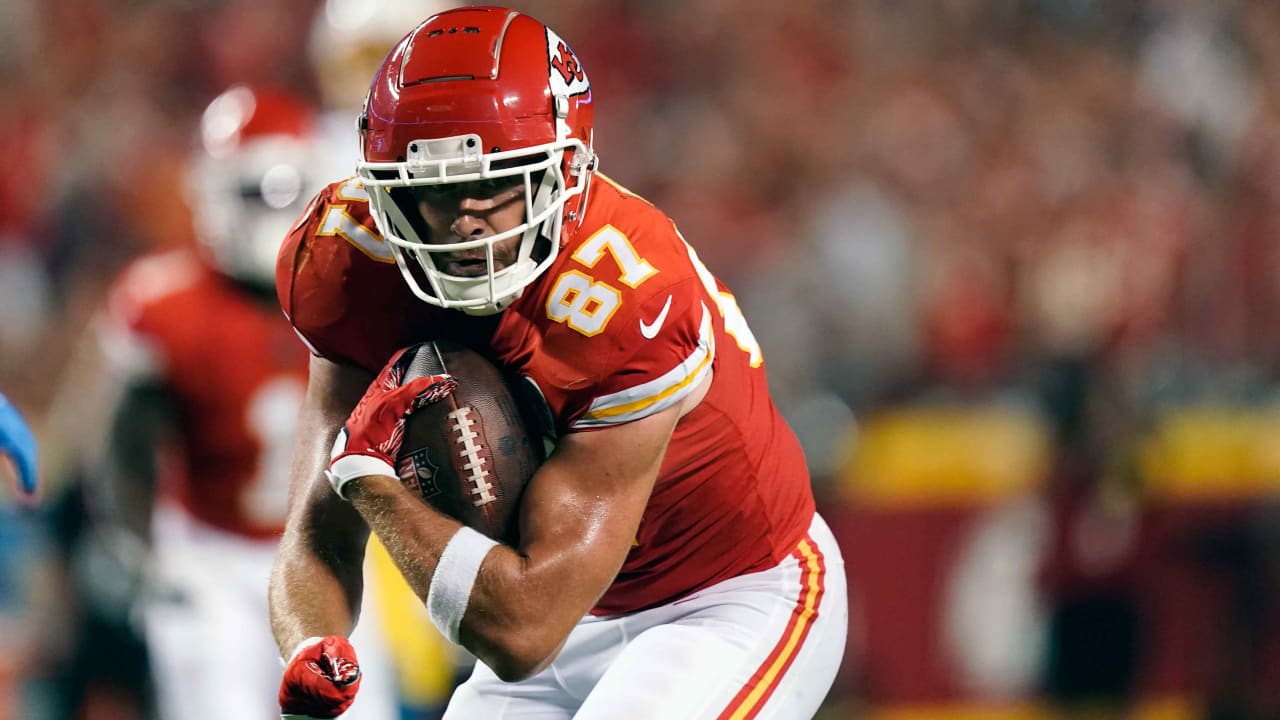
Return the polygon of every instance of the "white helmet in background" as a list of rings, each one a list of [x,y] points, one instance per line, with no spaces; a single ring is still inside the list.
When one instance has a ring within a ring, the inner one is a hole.
[[[283,92],[235,85],[216,97],[205,110],[200,123],[200,146],[189,170],[189,188],[195,231],[207,261],[229,277],[263,288],[274,287],[276,257],[286,234],[307,203],[324,182],[309,170],[315,151],[315,114],[310,103]]]
[[[466,4],[447,0],[326,0],[319,8],[313,22],[309,44],[309,57],[327,109],[350,113],[352,120],[359,114],[366,93],[375,73],[390,50],[403,36],[431,15]]]

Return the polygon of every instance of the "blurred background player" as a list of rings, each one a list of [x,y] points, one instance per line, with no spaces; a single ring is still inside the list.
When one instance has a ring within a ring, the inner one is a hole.
[[[240,85],[228,89],[210,103],[200,122],[201,147],[191,165],[189,189],[199,251],[179,249],[138,259],[114,283],[98,332],[109,375],[120,394],[110,426],[107,451],[108,513],[123,526],[116,546],[146,570],[141,605],[160,718],[175,720],[215,717],[264,718],[274,715],[279,659],[265,622],[267,581],[286,502],[288,457],[307,375],[307,358],[273,300],[274,262],[281,240],[319,183],[309,161],[317,154],[312,106],[286,93]],[[397,715],[389,681],[353,711],[351,717],[389,720]],[[371,621],[362,626],[377,649],[377,632]],[[382,671],[368,682],[387,681]]]
[[[330,179],[352,176],[359,158],[359,147],[354,134],[354,128],[371,80],[388,51],[402,36],[425,18],[437,13],[464,4],[447,0],[321,0],[312,22],[308,51],[317,86],[324,108],[319,121],[319,132],[327,150],[319,158],[325,163],[320,174]]]

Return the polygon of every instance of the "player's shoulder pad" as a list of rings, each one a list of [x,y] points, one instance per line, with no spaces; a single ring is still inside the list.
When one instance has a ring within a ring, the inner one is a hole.
[[[292,316],[302,289],[310,294],[316,289],[307,282],[337,276],[352,264],[367,261],[387,264],[394,262],[389,246],[378,231],[368,205],[368,195],[358,179],[353,177],[329,184],[314,197],[289,231],[277,256],[276,285],[279,301],[286,314]]]
[[[700,326],[703,283],[696,258],[670,218],[658,208],[599,174],[594,177],[589,208],[581,227],[561,252],[567,257],[552,271],[558,274],[548,282],[547,315],[568,328],[558,345],[575,355],[591,356],[598,371],[607,374],[616,362],[635,353],[640,345],[662,345],[674,340],[687,348],[689,342],[696,342]]]
[[[570,428],[588,430],[629,422],[665,409],[694,389],[710,370],[714,357],[711,304],[697,259],[668,216],[646,201],[607,180],[592,188],[593,197],[581,230],[564,250],[569,256],[556,283],[572,284],[578,293],[550,291],[548,302],[549,313],[559,298],[589,297],[587,304],[568,302],[557,308],[572,332],[565,332],[564,347],[575,346],[574,356],[591,358],[593,382],[570,392]]]
[[[109,371],[119,379],[161,375],[173,348],[181,343],[198,326],[190,322],[192,303],[200,304],[199,290],[211,287],[201,281],[211,273],[192,250],[180,249],[145,256],[134,261],[118,276],[108,292],[104,309],[95,319],[93,329],[98,348]]]
[[[353,177],[331,183],[319,191],[311,200],[290,229],[282,246],[277,263],[277,281],[285,278],[281,276],[293,268],[299,251],[324,242],[350,246],[350,250],[358,251],[379,262],[393,262],[390,250],[377,228],[369,207],[368,195],[358,178]]]
[[[350,359],[350,352],[341,351],[339,344],[353,342],[351,334],[360,335],[364,329],[359,318],[364,308],[391,292],[388,282],[399,288],[400,278],[389,246],[378,231],[369,209],[368,194],[356,177],[329,184],[316,195],[289,232],[277,258],[276,289],[280,306],[297,333],[315,354],[325,357]]]
[[[129,326],[136,326],[148,312],[152,312],[164,305],[164,301],[195,286],[207,271],[192,250],[178,249],[143,256],[130,263],[113,282],[107,294],[107,312],[117,320]]]

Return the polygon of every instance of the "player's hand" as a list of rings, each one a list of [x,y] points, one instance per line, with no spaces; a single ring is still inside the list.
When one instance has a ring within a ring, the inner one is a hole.
[[[296,649],[285,669],[278,696],[283,720],[310,718],[336,718],[350,707],[360,686],[361,674],[354,649],[345,637],[338,636],[309,638]]]
[[[29,427],[18,411],[4,396],[0,393],[0,454],[10,459],[16,471],[19,490],[26,495],[32,495],[37,491],[36,441]]]
[[[405,420],[412,412],[443,399],[457,387],[457,381],[450,375],[431,375],[402,382],[412,358],[402,350],[388,364],[371,384],[339,433],[332,450],[330,464],[326,475],[337,494],[345,499],[344,485],[358,478],[373,475],[398,476],[394,466],[403,440]]]

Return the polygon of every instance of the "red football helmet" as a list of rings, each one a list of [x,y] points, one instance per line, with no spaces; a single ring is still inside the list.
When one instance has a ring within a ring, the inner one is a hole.
[[[190,168],[190,195],[196,233],[209,261],[221,272],[240,280],[268,288],[273,287],[277,252],[293,221],[323,182],[305,170],[314,163],[314,112],[307,103],[286,93],[239,85],[231,87],[212,101],[203,114],[200,127],[200,146]]]
[[[581,221],[595,159],[592,149],[592,100],[590,84],[574,53],[550,28],[530,17],[504,7],[469,7],[436,14],[408,34],[392,50],[374,78],[360,122],[361,161],[358,166],[379,229],[390,244],[403,275],[416,295],[430,304],[480,315],[495,313],[505,308],[552,263],[562,243]],[[432,244],[414,201],[415,188],[523,176],[525,221],[515,228],[488,237],[446,244]],[[450,275],[438,270],[434,256],[485,247],[488,272],[477,276]],[[518,261],[495,270],[494,244],[519,236]]]

